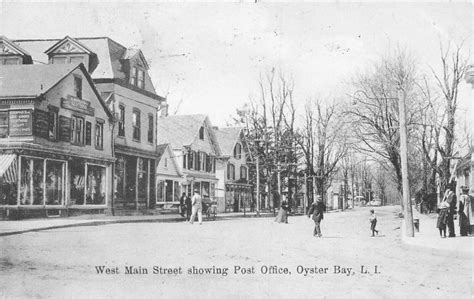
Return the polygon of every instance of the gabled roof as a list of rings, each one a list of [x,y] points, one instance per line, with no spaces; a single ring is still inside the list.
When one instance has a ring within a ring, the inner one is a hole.
[[[159,144],[158,146],[157,144],[156,150],[158,158],[157,159],[158,163],[160,163],[162,158],[163,157],[165,152],[168,152],[174,166],[177,171],[179,176],[182,176],[183,174],[177,162],[173,152],[172,151],[169,144]]]
[[[222,155],[227,156],[232,156],[233,154],[234,148],[240,137],[243,128],[239,127],[229,127],[227,128],[222,128],[214,129],[214,131],[222,153]]]
[[[0,98],[37,97],[45,93],[59,82],[63,78],[79,66],[78,65],[66,64],[44,65],[13,65],[6,67],[0,68]]]
[[[157,134],[158,136],[158,143],[169,143],[172,149],[181,149],[185,146],[190,146],[198,136],[201,126],[207,126],[209,135],[212,144],[217,155],[220,155],[220,148],[209,120],[207,116],[202,114],[196,114],[194,115],[176,115],[158,118]]]
[[[2,50],[1,48],[0,54],[7,54],[20,55],[24,57],[26,61],[24,62],[28,63],[32,63],[31,55],[25,50],[19,46],[14,43],[4,36],[0,36],[0,41],[3,45]]]
[[[105,103],[100,96],[89,74],[82,63],[77,65],[69,64],[50,64],[44,65],[42,64],[16,65],[0,68],[0,99],[11,98],[17,99],[20,98],[36,98],[45,94],[76,69],[80,68],[84,76],[88,82],[108,116],[112,119],[112,114]]]
[[[127,49],[122,59],[134,59],[137,55],[142,62],[147,70],[149,69],[149,66],[141,50],[136,48],[131,48]]]
[[[69,43],[73,45],[80,51],[84,53],[91,54],[95,54],[94,52],[89,49],[79,41],[72,38],[68,36],[66,36],[66,37],[60,40],[45,51],[43,52],[48,55],[53,52],[66,43]]]

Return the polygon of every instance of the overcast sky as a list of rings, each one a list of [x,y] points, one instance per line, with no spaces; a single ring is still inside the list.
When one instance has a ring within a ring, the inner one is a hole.
[[[296,83],[295,96],[299,106],[303,106],[306,99],[317,94],[321,96],[344,94],[346,83],[356,72],[361,72],[368,63],[387,53],[388,49],[399,46],[409,49],[416,58],[422,68],[436,67],[439,63],[439,41],[467,39],[469,45],[472,41],[472,6],[469,2],[436,4],[422,3],[375,4],[371,3],[294,3],[290,4],[242,3],[210,4],[186,3],[137,3],[129,4],[112,2],[104,3],[10,3],[0,2],[0,33],[11,39],[26,38],[47,38],[107,36],[126,46],[137,46],[142,49],[151,66],[151,75],[158,93],[168,97],[172,112],[179,106],[178,114],[207,113],[215,125],[224,125],[231,115],[248,100],[250,94],[256,93],[259,74],[275,66],[292,75]],[[462,112],[473,111],[473,91],[464,83],[460,95],[463,105]]]

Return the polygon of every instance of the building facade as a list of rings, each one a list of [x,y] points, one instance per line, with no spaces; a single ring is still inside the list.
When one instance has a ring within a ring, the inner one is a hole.
[[[114,164],[112,168],[113,176],[111,207],[113,212],[145,210],[153,208],[156,201],[156,191],[155,186],[156,168],[159,158],[157,150],[157,120],[159,109],[165,105],[165,99],[157,94],[148,72],[149,66],[141,50],[134,48],[127,48],[107,37],[89,38],[72,38],[67,36],[61,39],[9,40],[3,37],[1,44],[3,65],[11,64],[32,63],[52,65],[76,65],[82,62],[84,69],[88,72],[99,95],[106,104],[115,119],[107,130],[112,132]]]
[[[0,205],[4,217],[57,216],[88,212],[110,212],[112,200],[112,167],[114,160],[111,128],[113,121],[112,115],[98,93],[85,66],[81,63],[74,65],[39,65],[25,64],[0,66],[1,85],[0,94]],[[8,41],[2,40],[3,47],[9,47]]]
[[[160,144],[169,143],[175,159],[180,168],[180,171],[183,175],[183,181],[179,186],[175,186],[180,190],[174,190],[172,194],[179,194],[183,192],[191,196],[194,190],[199,191],[204,201],[208,201],[215,200],[215,192],[218,180],[216,176],[216,160],[220,153],[220,149],[214,134],[210,121],[206,115],[173,115],[175,116],[160,117],[158,120],[158,141]],[[179,203],[179,197],[174,197],[174,203]]]
[[[249,167],[247,163],[250,158],[248,147],[244,139],[243,128],[219,128],[215,127],[214,132],[221,149],[221,156],[218,158],[216,166],[216,174],[218,179],[217,194],[218,198],[224,198],[224,211],[230,211],[237,212],[245,209],[249,210],[253,207],[252,186],[249,182]]]

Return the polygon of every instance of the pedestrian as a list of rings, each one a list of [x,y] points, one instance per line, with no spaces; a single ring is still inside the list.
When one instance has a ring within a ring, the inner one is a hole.
[[[376,231],[377,218],[375,214],[375,213],[374,209],[371,209],[370,212],[369,223],[370,221],[370,228],[372,233],[372,237],[376,236],[375,235],[374,233],[378,234],[379,233],[377,229]]]
[[[196,191],[195,189],[194,194],[191,200],[192,204],[192,213],[190,221],[190,222],[192,225],[194,221],[197,213],[199,225],[200,224],[202,224],[202,198],[199,193],[197,189]]]
[[[437,228],[439,229],[440,237],[442,238],[446,238],[447,214],[448,215],[449,204],[445,201],[443,201],[438,207],[438,211]]]
[[[315,224],[314,230],[313,232],[313,236],[318,237],[322,237],[321,231],[320,224],[323,218],[323,214],[326,208],[323,202],[322,203],[322,198],[319,194],[316,199],[316,202],[313,202],[308,212],[308,219],[312,214],[312,218]]]
[[[451,189],[451,187],[450,187],[446,190],[444,198],[443,202],[444,201],[448,202],[449,207],[446,221],[448,229],[448,237],[455,237],[454,216],[456,212],[456,197],[454,193]]]
[[[465,186],[462,186],[461,189],[462,194],[459,196],[458,205],[459,222],[460,230],[460,235],[463,236],[467,236],[470,232],[470,221],[469,212],[471,208],[471,202],[470,197],[468,194],[469,188]]]
[[[185,217],[186,207],[185,203],[186,199],[186,197],[187,197],[185,192],[183,192],[181,197],[180,198],[180,206],[179,204],[180,209],[180,213],[183,218]]]
[[[281,205],[278,213],[274,221],[278,223],[288,223],[288,215],[289,207],[287,199],[287,190],[284,190],[281,199]]]
[[[186,211],[186,215],[187,221],[189,221],[191,217],[192,211],[192,206],[191,195],[190,193],[186,196],[185,201]]]

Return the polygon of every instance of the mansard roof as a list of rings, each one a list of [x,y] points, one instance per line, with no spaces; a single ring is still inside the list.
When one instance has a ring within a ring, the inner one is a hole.
[[[123,63],[137,56],[143,61],[145,67],[148,68],[149,66],[141,50],[135,49],[128,49],[117,42],[107,37],[90,37],[72,38],[68,36],[62,39],[41,39],[19,40],[13,40],[14,44],[28,50],[31,54],[35,62],[42,63],[48,63],[48,56],[45,52],[49,53],[61,45],[66,40],[71,40],[77,43],[92,53],[97,54],[98,63],[97,67],[93,70],[91,76],[96,82],[111,81],[120,81],[127,82],[128,75]],[[163,98],[157,95],[153,85],[150,81],[151,84],[146,84],[143,91],[152,97],[163,101]]]

